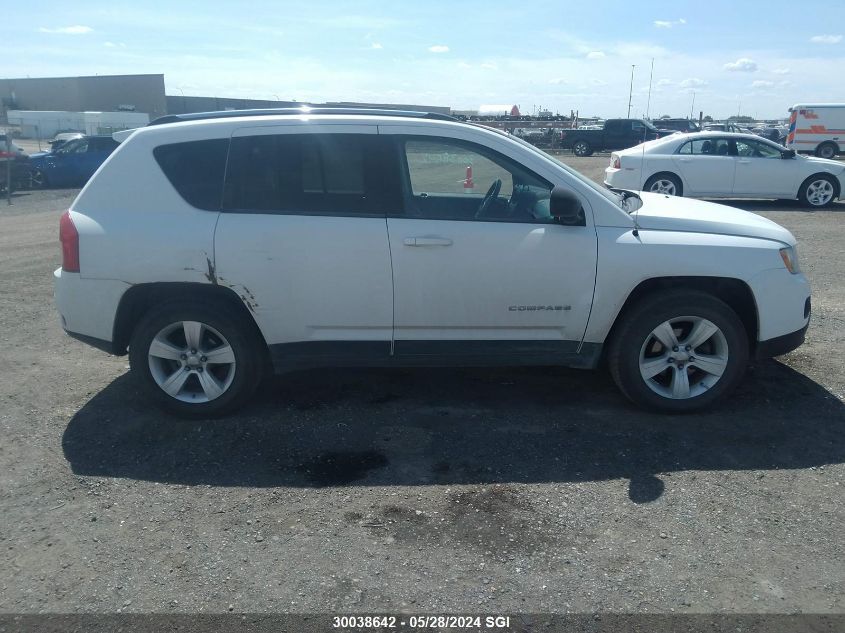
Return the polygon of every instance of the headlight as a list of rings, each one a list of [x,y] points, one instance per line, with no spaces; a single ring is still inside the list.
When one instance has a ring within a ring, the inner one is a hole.
[[[788,271],[793,274],[800,272],[798,260],[798,256],[796,247],[786,247],[788,248],[783,248],[779,251],[784,264]]]

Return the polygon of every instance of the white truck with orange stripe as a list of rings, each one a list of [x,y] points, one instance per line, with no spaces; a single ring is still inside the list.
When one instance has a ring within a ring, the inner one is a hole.
[[[838,154],[845,153],[845,104],[796,104],[789,109],[790,113],[789,126],[786,142],[787,148],[804,153],[812,153],[820,157],[828,159],[833,158]]]

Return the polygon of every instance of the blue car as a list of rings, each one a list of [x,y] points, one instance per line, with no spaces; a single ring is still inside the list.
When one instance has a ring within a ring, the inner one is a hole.
[[[32,186],[37,188],[48,187],[72,187],[84,185],[97,169],[117,147],[118,143],[110,136],[84,136],[77,139],[70,140],[54,151],[30,154]]]

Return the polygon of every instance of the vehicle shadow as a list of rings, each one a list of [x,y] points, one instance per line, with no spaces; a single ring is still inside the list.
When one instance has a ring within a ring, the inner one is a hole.
[[[238,415],[223,420],[188,422],[163,414],[143,400],[128,375],[120,376],[88,402],[71,418],[63,437],[63,451],[76,475],[122,477],[172,483],[224,486],[291,486],[471,484],[510,482],[574,482],[625,478],[630,480],[629,498],[637,502],[651,501],[662,495],[661,473],[688,470],[796,469],[845,461],[845,405],[821,386],[776,360],[753,366],[737,393],[719,409],[694,415],[672,416],[645,412],[626,403],[603,373],[554,368],[327,370],[301,372],[273,379],[257,402]]]

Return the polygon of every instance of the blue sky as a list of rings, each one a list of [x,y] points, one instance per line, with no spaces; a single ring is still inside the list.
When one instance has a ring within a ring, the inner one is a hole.
[[[524,112],[540,106],[566,113],[575,108],[583,115],[624,116],[627,111],[631,64],[636,64],[632,116],[689,115],[695,93],[695,109],[720,118],[740,112],[763,118],[786,116],[787,107],[799,101],[845,101],[845,0],[668,2],[636,1],[571,2],[536,0],[529,2],[462,1],[248,2],[209,0],[202,2],[43,1],[10,3],[0,24],[1,77],[25,77],[164,72],[167,93],[309,101],[340,100],[446,105],[458,108],[477,108],[481,104],[517,103]],[[650,105],[647,97],[651,59],[655,67]]]

